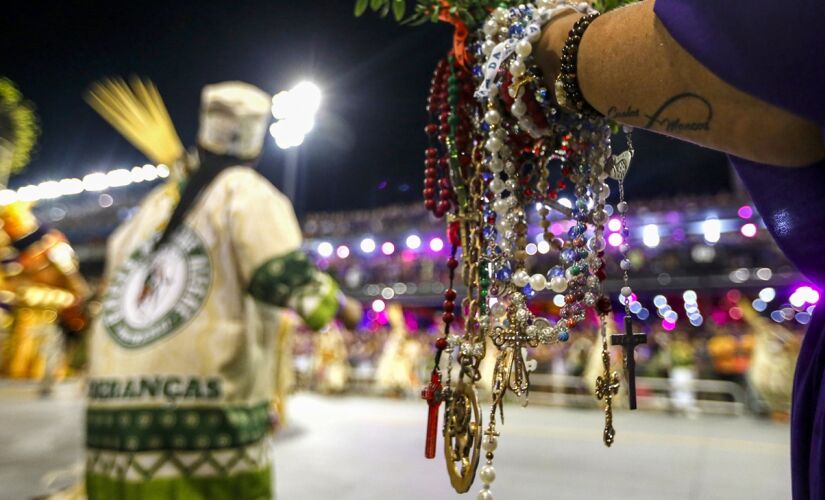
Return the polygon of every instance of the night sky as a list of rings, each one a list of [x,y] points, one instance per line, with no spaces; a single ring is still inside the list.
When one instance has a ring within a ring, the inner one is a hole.
[[[0,20],[0,76],[9,76],[36,105],[44,129],[37,154],[27,171],[11,180],[13,186],[145,163],[143,158],[85,104],[81,97],[90,82],[103,77],[138,75],[152,79],[160,89],[185,145],[192,145],[196,130],[201,86],[224,80],[246,80],[273,94],[307,78],[315,80],[325,93],[318,124],[301,149],[301,172],[297,209],[307,211],[365,208],[420,199],[426,98],[433,67],[451,44],[451,29],[445,25],[408,28],[374,16],[354,19],[351,0],[323,1],[297,1],[169,2],[4,2],[4,14]],[[658,136],[636,132],[637,161],[628,179],[630,199],[719,192],[730,189],[730,172],[722,155]],[[277,185],[281,184],[283,155],[270,138],[259,169]]]

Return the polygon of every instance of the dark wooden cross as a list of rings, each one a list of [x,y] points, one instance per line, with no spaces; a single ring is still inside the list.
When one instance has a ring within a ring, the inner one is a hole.
[[[625,364],[628,382],[628,392],[630,409],[634,411],[637,407],[635,371],[635,348],[639,345],[647,343],[647,335],[633,332],[632,318],[629,313],[624,318],[625,327],[625,335],[611,335],[611,344],[622,346],[624,350],[624,354]]]
[[[424,387],[421,393],[421,397],[427,402],[429,407],[425,448],[425,457],[429,459],[435,458],[436,452],[439,414],[440,405],[443,401],[443,390],[440,373],[433,370],[430,383]]]

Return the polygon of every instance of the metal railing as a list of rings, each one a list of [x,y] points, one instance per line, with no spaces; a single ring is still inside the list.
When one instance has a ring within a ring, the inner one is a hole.
[[[565,406],[597,406],[598,402],[590,392],[582,377],[567,375],[545,374],[533,374],[530,379],[531,383],[530,403]],[[747,410],[747,392],[741,385],[731,381],[695,379],[684,386],[695,395],[694,408],[703,413],[742,415]],[[638,403],[640,409],[667,411],[675,408],[672,392],[674,387],[670,380],[665,378],[637,377]]]
[[[600,403],[593,395],[582,377],[570,375],[546,374],[532,374],[530,378],[531,388],[529,398],[530,404],[554,406],[591,407],[599,407]],[[691,410],[703,413],[741,416],[748,409],[748,395],[746,389],[739,384],[729,381],[697,379],[679,387],[680,391],[687,389],[694,394],[694,400]],[[658,411],[670,411],[676,409],[672,395],[674,387],[670,380],[666,378],[637,377],[638,403],[640,409]],[[373,377],[353,374],[349,379],[349,392],[360,394],[378,395]],[[305,373],[298,376],[299,387],[308,388],[311,383]],[[616,402],[618,409],[623,406],[624,400]]]

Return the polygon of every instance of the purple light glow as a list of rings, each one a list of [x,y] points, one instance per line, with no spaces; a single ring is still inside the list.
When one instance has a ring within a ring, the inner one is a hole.
[[[820,299],[820,293],[816,290],[809,286],[805,285],[805,286],[798,287],[790,297],[789,300],[792,306],[798,308],[802,307],[806,304],[817,304]]]
[[[608,229],[611,231],[617,232],[621,230],[622,228],[622,224],[621,219],[617,218],[611,218],[608,223]]]
[[[624,242],[624,240],[620,233],[611,233],[608,237],[608,243],[613,247],[617,247],[621,246]]]
[[[437,237],[430,240],[429,246],[430,248],[433,252],[438,252],[442,251],[444,247],[444,243],[442,239]]]
[[[372,302],[372,310],[377,313],[381,313],[385,310],[386,306],[385,301],[379,299]]]
[[[741,227],[741,234],[748,238],[752,238],[756,236],[757,232],[757,226],[752,223],[747,223]]]
[[[663,320],[662,323],[662,328],[667,331],[671,331],[675,329],[677,324],[666,321],[668,320]]]
[[[343,259],[347,258],[350,254],[350,250],[347,246],[343,245],[342,245],[337,248],[336,253],[337,254],[338,258]]]
[[[739,208],[737,213],[740,218],[744,219],[748,219],[752,217],[753,215],[753,209],[748,205],[743,205],[743,206]]]
[[[413,262],[416,258],[414,253],[409,250],[406,250],[402,251],[401,256],[403,262],[408,263]]]
[[[713,322],[717,325],[723,325],[728,322],[729,317],[726,311],[720,309],[714,311],[711,315]]]

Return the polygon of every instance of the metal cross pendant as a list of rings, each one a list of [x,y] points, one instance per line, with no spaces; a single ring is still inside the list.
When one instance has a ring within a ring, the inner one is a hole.
[[[611,344],[622,346],[624,350],[624,363],[627,375],[628,385],[629,406],[632,411],[637,408],[635,371],[635,348],[639,345],[647,343],[647,334],[633,333],[632,319],[628,313],[624,318],[625,328],[625,335],[611,335]]]
[[[616,372],[610,370],[610,358],[605,331],[606,325],[604,316],[602,319],[602,353],[603,373],[596,380],[596,397],[605,402],[605,427],[603,433],[603,439],[604,443],[608,448],[612,445],[615,439],[615,430],[613,426],[613,412],[612,405],[613,397],[618,393],[620,384],[618,376]]]
[[[443,401],[443,388],[441,382],[441,377],[439,371],[433,371],[430,383],[422,389],[421,396],[427,402],[429,407],[425,448],[425,457],[429,459],[435,458],[436,451],[439,411],[440,406]]]

